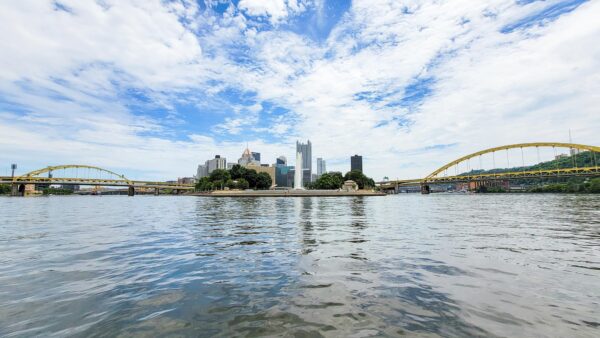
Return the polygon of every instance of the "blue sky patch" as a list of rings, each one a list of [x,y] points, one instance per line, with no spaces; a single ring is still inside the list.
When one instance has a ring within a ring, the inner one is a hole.
[[[328,38],[330,33],[343,16],[349,9],[351,5],[351,1],[345,0],[324,0],[321,7],[312,7],[291,20],[287,26],[288,29],[296,33],[306,36],[315,41],[322,42]]]
[[[568,1],[565,1],[549,6],[534,14],[512,23],[501,28],[500,32],[505,34],[510,33],[516,30],[525,29],[534,26],[544,25],[548,22],[552,21],[564,14],[570,13],[582,4],[588,1],[586,0],[572,0]],[[532,2],[532,1],[525,2],[526,5]]]
[[[405,88],[403,97],[398,103],[398,105],[403,107],[414,108],[421,104],[425,99],[428,96],[433,92],[432,87],[435,83],[435,79],[431,77],[427,77],[423,78],[417,78]]]

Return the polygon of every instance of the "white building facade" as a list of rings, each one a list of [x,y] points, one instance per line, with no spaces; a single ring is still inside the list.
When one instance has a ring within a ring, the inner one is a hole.
[[[325,173],[327,172],[326,169],[326,161],[321,158],[317,158],[317,177],[319,177]]]
[[[215,155],[215,158],[210,160],[206,161],[206,165],[208,169],[208,174],[217,169],[226,169],[227,165],[226,158],[219,157],[221,156],[219,155]]]
[[[196,179],[199,180],[200,178],[209,176],[214,170],[219,169],[227,169],[227,163],[226,158],[222,157],[219,155],[215,155],[215,158],[210,160],[205,161],[205,164],[199,164],[197,170]]]

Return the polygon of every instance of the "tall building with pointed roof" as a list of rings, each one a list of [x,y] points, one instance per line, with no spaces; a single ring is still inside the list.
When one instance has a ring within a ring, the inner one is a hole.
[[[256,165],[260,166],[260,161],[257,161],[255,157],[248,147],[244,150],[244,151],[242,155],[238,160],[238,164],[245,166],[250,164],[252,165]]]
[[[255,152],[251,152],[247,146],[242,155],[238,160],[238,164],[245,168],[254,170],[258,173],[266,173],[270,176],[272,181],[272,185],[276,185],[276,170],[275,166],[261,165],[260,160],[260,153]]]

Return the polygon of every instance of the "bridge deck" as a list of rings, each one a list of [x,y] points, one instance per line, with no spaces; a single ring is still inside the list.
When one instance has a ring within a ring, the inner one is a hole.
[[[591,166],[593,167],[570,168],[565,168],[546,170],[520,171],[499,173],[485,173],[469,175],[460,175],[433,177],[425,179],[399,180],[379,183],[382,189],[391,189],[400,186],[413,186],[423,184],[461,183],[463,182],[489,180],[511,179],[524,178],[538,178],[561,177],[577,177],[600,176],[600,166]]]
[[[186,184],[180,184],[163,182],[141,181],[130,181],[110,179],[93,179],[71,178],[58,178],[36,177],[17,177],[14,179],[7,176],[0,176],[0,184],[43,184],[66,185],[79,185],[100,186],[104,186],[127,187],[132,186],[136,188],[150,188],[171,189],[190,190],[194,189],[194,185]]]

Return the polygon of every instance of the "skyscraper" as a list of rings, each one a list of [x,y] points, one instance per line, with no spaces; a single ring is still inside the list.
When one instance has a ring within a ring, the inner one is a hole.
[[[303,182],[306,186],[307,183],[311,182],[312,166],[312,143],[308,139],[306,144],[297,141],[297,145],[296,152],[302,154],[302,168],[303,174],[302,173]]]
[[[276,160],[276,164],[279,165],[287,165],[287,161],[286,157],[282,155],[283,156],[279,156]]]
[[[199,179],[208,176],[208,169],[207,165],[198,165],[196,178]]]
[[[258,152],[251,152],[251,154],[255,161],[259,162],[260,164],[261,158],[261,154]]]
[[[362,156],[356,155],[355,155],[351,157],[351,170],[357,170],[361,172],[363,171],[362,160]]]
[[[238,164],[245,166],[249,164],[260,166],[260,161],[256,159],[255,155],[256,153],[258,157],[260,160],[260,153],[252,152],[247,148],[246,148],[243,153],[240,159],[238,159]]]
[[[326,173],[326,161],[321,158],[317,158],[317,177],[319,177],[325,173]]]
[[[304,169],[302,169],[303,160],[302,156],[303,156],[301,152],[297,152],[296,157],[295,173],[294,180],[294,189],[299,190],[304,190],[304,183],[305,181],[303,177]]]
[[[294,166],[288,166],[285,164],[276,164],[275,169],[275,182],[278,187],[292,187],[294,179]]]
[[[214,170],[219,169],[226,169],[227,165],[226,158],[223,158],[219,155],[215,155],[215,158],[210,160],[206,161],[207,173],[209,176]]]

